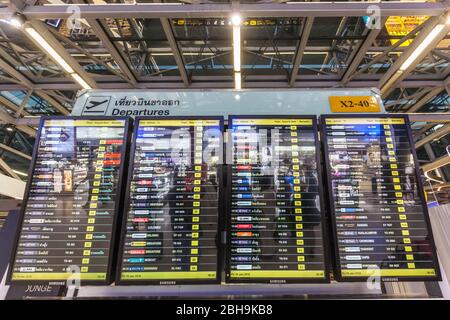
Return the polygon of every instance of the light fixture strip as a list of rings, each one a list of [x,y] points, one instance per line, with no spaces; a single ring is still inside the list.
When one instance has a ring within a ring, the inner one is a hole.
[[[39,46],[47,52],[67,73],[74,73],[74,71],[70,65],[53,49],[50,45],[34,28],[28,27],[24,29],[36,42]]]
[[[22,176],[26,177],[29,175],[25,173],[20,171],[16,170],[13,169],[12,171],[17,174]]]
[[[240,72],[241,70],[241,37],[240,26],[233,26],[233,49],[234,67],[234,71],[236,72]]]
[[[413,52],[404,62],[400,67],[399,70],[404,71],[409,68],[412,64],[418,57],[433,41],[443,29],[446,26],[443,24],[437,24],[433,29],[426,37],[417,47]]]
[[[241,88],[241,73],[239,72],[235,72],[234,74],[235,88],[236,90],[240,90]]]
[[[235,13],[231,18],[231,22],[233,30],[233,65],[234,75],[235,89],[240,91],[241,87],[241,27],[242,19],[239,13]]]
[[[69,75],[81,85],[83,89],[92,89],[82,77],[76,73],[73,73]]]
[[[93,89],[78,73],[76,73],[73,69],[63,58],[60,54],[58,54],[54,48],[32,27],[27,27],[23,30],[28,33],[45,52],[57,63],[84,89]]]

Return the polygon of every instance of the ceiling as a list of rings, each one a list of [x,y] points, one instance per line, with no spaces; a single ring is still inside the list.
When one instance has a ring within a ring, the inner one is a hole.
[[[174,1],[122,1],[0,0],[0,120],[0,170],[9,175],[23,180],[26,176],[35,128],[27,123],[29,116],[69,114],[80,85],[21,29],[11,24],[11,17],[18,17],[24,25],[32,25],[76,71],[91,87],[101,89],[209,89],[234,88],[233,67],[233,32],[230,17],[233,12],[239,11],[243,17],[241,32],[242,88],[335,88],[374,87],[380,89],[387,109],[392,112],[447,112],[449,108],[448,88],[450,69],[450,39],[447,25],[432,44],[404,71],[401,65],[411,56],[427,34],[447,16],[450,7],[446,1],[373,2],[353,1],[322,2],[318,1],[298,1],[292,4],[282,0],[240,1],[208,1],[196,0]],[[378,28],[371,28],[369,16],[377,16]],[[429,126],[419,130],[421,134],[434,128]]]

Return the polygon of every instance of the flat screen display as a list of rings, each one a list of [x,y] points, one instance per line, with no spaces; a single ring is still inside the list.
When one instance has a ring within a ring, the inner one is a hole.
[[[226,274],[228,282],[250,282],[273,283],[302,282],[328,282],[328,276],[325,249],[323,215],[321,193],[321,178],[318,154],[318,138],[316,118],[307,116],[289,117],[251,117],[233,116],[229,118],[229,132],[227,161],[229,165],[228,176],[228,216],[227,261]]]
[[[439,269],[425,201],[407,117],[403,116],[368,116],[321,116],[321,122],[330,199],[330,204],[335,245],[337,276],[339,280],[350,281],[360,281],[372,276],[393,280],[433,280],[439,278]]]
[[[218,253],[221,167],[223,156],[222,118],[185,118],[155,119],[137,118],[130,167],[127,196],[119,262],[118,283],[126,284],[135,283],[170,284],[187,283],[216,283],[219,279]]]
[[[101,284],[109,282],[114,235],[114,231],[118,208],[122,170],[126,148],[128,121],[124,119],[90,118],[44,118],[41,122],[33,157],[32,168],[23,205],[18,238],[10,272],[11,281],[23,282],[46,281],[64,281],[69,278],[92,284],[97,283]]]

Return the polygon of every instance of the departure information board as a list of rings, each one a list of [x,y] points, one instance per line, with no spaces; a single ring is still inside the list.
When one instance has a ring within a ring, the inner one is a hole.
[[[219,225],[221,166],[223,159],[223,119],[215,117],[198,117],[194,118],[181,118],[159,119],[137,118],[131,158],[126,208],[123,225],[118,277],[117,282],[123,284],[136,283],[174,284],[183,283],[216,283],[219,279],[218,247],[219,239]]]
[[[22,218],[15,251],[10,272],[10,278],[13,282],[56,281],[64,281],[68,279],[79,279],[90,284],[104,284],[109,282],[116,221],[118,210],[122,171],[126,148],[128,121],[124,119],[61,117],[42,119],[33,157],[32,170],[28,183],[22,210]]]
[[[336,248],[337,276],[339,280],[350,281],[360,281],[372,276],[379,276],[387,280],[435,280],[439,278],[439,270],[433,238],[417,165],[407,116],[335,116],[321,116],[321,122],[330,197],[331,215]]]
[[[291,282],[328,282],[328,276],[325,249],[323,216],[321,194],[321,177],[319,167],[317,126],[315,117],[306,116],[286,117],[231,116],[228,121],[229,133],[227,160],[229,164],[228,177],[228,193],[231,198],[228,202],[227,261],[226,274],[228,282],[286,283]]]

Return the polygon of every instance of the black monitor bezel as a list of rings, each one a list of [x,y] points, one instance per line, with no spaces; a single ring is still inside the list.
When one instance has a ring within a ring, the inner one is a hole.
[[[223,214],[223,205],[224,201],[223,196],[222,169],[223,165],[218,167],[218,191],[219,195],[218,204],[218,214],[217,237],[216,241],[217,247],[217,257],[216,278],[210,280],[202,279],[197,281],[190,279],[159,279],[152,280],[148,279],[126,280],[121,280],[121,272],[123,255],[123,251],[126,233],[127,218],[127,214],[130,203],[130,193],[131,179],[133,175],[134,163],[134,158],[136,147],[136,137],[140,121],[153,120],[218,120],[220,129],[223,134],[224,118],[221,116],[178,116],[156,117],[143,117],[135,117],[133,136],[130,152],[125,199],[123,208],[122,225],[120,235],[120,244],[118,250],[118,256],[116,270],[116,276],[115,281],[116,285],[177,285],[217,284],[221,284],[221,271],[222,269],[221,258],[223,254],[223,249],[221,243],[221,231],[224,229],[220,218]],[[224,156],[224,147],[222,144],[222,160]]]
[[[430,242],[433,252],[433,260],[435,265],[436,275],[428,277],[422,276],[384,276],[380,277],[381,281],[397,282],[416,281],[441,281],[441,275],[436,248],[431,226],[428,209],[426,205],[424,189],[421,180],[420,171],[418,165],[418,161],[411,130],[409,118],[407,115],[381,114],[325,114],[319,116],[319,122],[321,137],[323,148],[323,158],[326,170],[328,201],[327,205],[328,207],[329,219],[331,226],[334,251],[334,274],[338,282],[367,282],[370,277],[343,277],[341,273],[341,264],[339,252],[335,214],[335,210],[333,202],[331,179],[329,179],[331,170],[329,162],[329,149],[326,140],[326,119],[338,118],[342,119],[349,118],[347,119],[358,118],[362,119],[373,118],[402,118],[405,122],[404,126],[407,129],[408,139],[410,146],[410,150],[413,156],[415,171],[415,175],[419,194],[423,210],[424,219],[427,226],[430,238]]]
[[[313,115],[287,115],[283,116],[277,115],[229,115],[228,120],[228,132],[231,133],[230,128],[234,119],[311,119],[313,131],[315,136],[316,159],[319,187],[319,191],[321,211],[322,242],[323,246],[324,264],[324,278],[278,278],[274,279],[266,278],[242,279],[234,279],[230,277],[231,254],[229,246],[231,242],[231,210],[230,212],[232,178],[230,170],[227,170],[227,191],[226,216],[226,240],[225,273],[225,282],[231,284],[245,283],[266,284],[284,284],[307,283],[330,283],[330,263],[329,252],[327,244],[329,243],[328,235],[326,231],[327,225],[325,200],[323,196],[322,170],[321,166],[320,145],[317,120],[317,117]],[[230,145],[227,145],[226,155],[228,155]],[[231,164],[227,164],[227,168],[230,169]],[[232,139],[229,134],[228,139]]]
[[[19,222],[15,237],[6,280],[7,285],[45,284],[54,283],[62,285],[66,285],[67,279],[37,280],[28,279],[22,280],[12,280],[14,262],[19,243],[21,231],[23,225],[23,221],[25,217],[26,205],[28,201],[30,188],[38,154],[38,148],[40,141],[42,131],[45,121],[52,120],[125,120],[124,127],[123,149],[121,157],[121,163],[119,169],[119,177],[117,182],[116,197],[116,202],[114,206],[114,214],[111,237],[111,243],[109,251],[107,272],[105,280],[80,280],[80,285],[91,285],[98,286],[111,284],[113,278],[114,266],[115,262],[116,242],[118,224],[121,211],[121,201],[124,179],[125,165],[128,152],[132,120],[127,117],[93,116],[41,116],[33,149],[33,153],[31,161],[31,165],[28,171],[28,179],[26,185],[24,196],[19,213]]]

